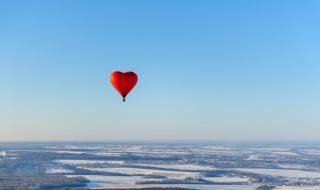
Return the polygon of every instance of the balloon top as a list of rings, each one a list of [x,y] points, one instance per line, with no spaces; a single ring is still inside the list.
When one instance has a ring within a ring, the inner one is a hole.
[[[134,87],[136,84],[138,80],[138,78],[136,74],[132,72],[128,72],[124,73],[117,71],[115,72],[113,72],[110,76],[110,81],[113,86],[119,93],[122,97],[123,98],[123,102],[125,102],[125,98]]]

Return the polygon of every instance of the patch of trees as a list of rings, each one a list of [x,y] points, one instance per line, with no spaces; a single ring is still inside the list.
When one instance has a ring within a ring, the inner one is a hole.
[[[85,187],[89,180],[83,177],[74,177],[70,178],[63,176],[54,175],[26,176],[18,176],[14,175],[12,176],[0,176],[0,190],[48,190],[60,188],[68,188]]]
[[[256,190],[272,190],[276,187],[274,186],[263,185],[258,187],[257,186]]]

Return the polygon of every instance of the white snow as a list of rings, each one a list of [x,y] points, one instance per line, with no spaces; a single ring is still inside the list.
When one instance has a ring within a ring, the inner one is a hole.
[[[94,153],[94,155],[101,156],[121,156],[125,154],[126,153],[122,153],[108,152],[97,152],[99,153]]]
[[[86,178],[90,180],[90,181],[87,185],[87,187],[91,189],[112,188],[118,189],[139,188],[144,188],[159,187],[163,188],[167,187],[171,187],[188,188],[192,189],[213,190],[252,190],[256,189],[256,186],[252,185],[207,185],[179,184],[135,184],[136,182],[141,181],[150,181],[159,180],[161,179],[144,178],[137,176],[111,176],[91,175],[69,175],[66,177],[74,177],[81,176]]]
[[[200,185],[190,184],[160,184],[140,185],[125,185],[111,184],[113,185],[109,185],[108,188],[121,189],[126,189],[137,188],[135,189],[150,188],[154,187],[163,188],[182,188],[189,189],[208,190],[255,190],[256,188],[256,186],[252,185],[204,185],[198,184]]]
[[[62,151],[51,151],[49,152],[56,153],[63,153],[76,154],[84,154],[87,152],[75,151],[64,151],[60,150]]]
[[[305,165],[295,164],[279,164],[278,166],[285,169],[294,169],[299,170],[303,169],[312,168]]]
[[[279,176],[291,178],[320,178],[320,172],[316,172],[297,170],[289,170],[271,169],[265,169],[247,168],[241,168],[239,169],[234,169],[236,170],[246,172],[256,173],[259,174],[275,176]]]
[[[122,164],[125,162],[123,161],[115,161],[111,160],[113,161],[97,160],[55,160],[54,162],[62,164],[76,165],[81,164],[91,164],[100,163],[117,164]]]
[[[299,154],[297,154],[292,152],[288,152],[284,151],[285,152],[272,152],[272,154],[283,155],[288,155],[295,156]]]
[[[259,160],[259,157],[256,155],[251,155],[253,156],[248,156],[250,157],[246,160]]]
[[[65,149],[69,149],[70,150],[75,149],[79,149],[94,150],[98,150],[104,148],[100,146],[79,146],[67,145],[63,148]]]
[[[74,171],[63,168],[54,168],[50,167],[52,168],[46,168],[46,172],[44,172],[50,174],[65,173],[71,173]]]
[[[320,187],[319,186],[315,187],[308,187],[304,186],[300,187],[296,186],[279,186],[274,189],[276,190],[320,190]]]
[[[273,147],[262,147],[260,148],[249,148],[250,150],[261,151],[274,152],[272,151],[281,152],[287,151],[290,149],[288,148]]]
[[[122,167],[116,168],[97,168],[83,167],[83,168],[94,171],[106,172],[110,172],[126,174],[133,175],[159,175],[166,176],[169,178],[180,179],[184,179],[187,177],[199,177],[200,175],[200,173],[196,172],[191,172],[177,171],[157,170],[148,169],[136,168],[126,168]]]
[[[196,165],[188,164],[174,165],[170,165],[162,164],[164,165],[147,164],[134,164],[137,166],[144,166],[160,168],[169,169],[187,170],[213,170],[217,168],[215,168],[210,166]]]
[[[320,150],[304,150],[303,152],[307,154],[314,155],[320,155]]]
[[[232,177],[202,177],[206,180],[214,182],[227,182],[225,183],[230,182],[248,182],[249,180],[249,178]]]

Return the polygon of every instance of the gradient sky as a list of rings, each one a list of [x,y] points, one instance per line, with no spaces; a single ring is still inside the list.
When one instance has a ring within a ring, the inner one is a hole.
[[[0,141],[94,140],[307,140],[320,140],[320,1],[271,0],[251,1],[226,0],[214,1],[197,0],[89,1],[78,0],[60,1],[20,1],[0,0]],[[109,75],[115,70],[124,71],[135,71],[139,76],[139,81],[135,89],[129,94],[125,104],[110,84]]]

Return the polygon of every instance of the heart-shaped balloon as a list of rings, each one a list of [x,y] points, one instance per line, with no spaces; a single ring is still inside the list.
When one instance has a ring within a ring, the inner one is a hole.
[[[125,101],[126,96],[127,96],[132,89],[133,89],[136,84],[138,80],[138,79],[137,75],[133,72],[128,72],[124,73],[117,71],[115,72],[113,72],[110,77],[110,81],[113,86],[120,94],[123,98],[123,101]]]

